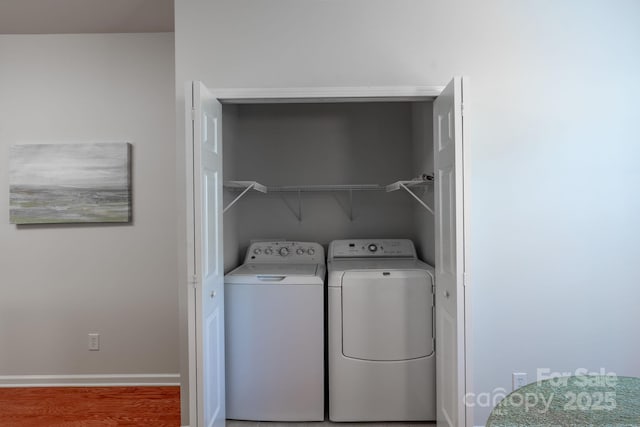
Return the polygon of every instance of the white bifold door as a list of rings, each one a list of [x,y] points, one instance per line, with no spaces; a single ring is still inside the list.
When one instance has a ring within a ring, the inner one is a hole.
[[[467,425],[464,397],[466,390],[465,299],[464,277],[465,271],[464,236],[464,161],[463,152],[464,132],[463,113],[463,84],[465,80],[461,78],[454,78],[436,99],[433,106],[434,132],[435,208],[436,329],[436,360],[437,426],[460,427]]]
[[[224,427],[225,419],[224,301],[224,277],[222,252],[222,183],[221,104],[199,81],[187,85],[186,91],[187,193],[187,253],[190,289],[189,308],[189,359],[190,425],[200,427]]]

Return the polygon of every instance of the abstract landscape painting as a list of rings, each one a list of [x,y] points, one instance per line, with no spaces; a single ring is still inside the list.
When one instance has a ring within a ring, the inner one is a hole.
[[[92,143],[90,144],[43,144],[13,145],[10,149],[10,222],[16,224],[93,223],[130,222],[131,215],[130,143]]]

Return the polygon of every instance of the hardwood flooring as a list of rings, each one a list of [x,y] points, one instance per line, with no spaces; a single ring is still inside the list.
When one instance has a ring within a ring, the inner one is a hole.
[[[422,422],[405,423],[399,422],[345,422],[335,423],[330,421],[318,422],[260,422],[248,421],[226,420],[226,427],[436,427],[436,423]]]
[[[0,427],[86,427],[121,426],[180,427],[180,394],[179,387],[143,387],[50,387],[0,388]]]
[[[96,427],[113,426],[158,427],[180,427],[180,396],[179,387],[163,387],[149,386],[147,387],[46,387],[0,388],[0,427]],[[429,423],[346,423],[316,422],[300,423],[254,422],[227,420],[227,427],[389,427],[427,427],[436,425]]]

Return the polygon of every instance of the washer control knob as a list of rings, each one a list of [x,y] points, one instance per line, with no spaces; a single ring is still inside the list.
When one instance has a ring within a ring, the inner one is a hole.
[[[272,255],[273,253],[273,249],[270,247],[269,247],[264,250],[265,255]]]
[[[375,244],[369,244],[368,246],[368,250],[371,252],[376,252],[378,250],[378,246]]]
[[[315,250],[313,248],[309,248],[307,251],[307,252],[309,255],[313,255],[315,254]]]
[[[262,249],[260,248],[255,248],[253,252],[256,255],[260,255],[262,253]]]
[[[304,249],[300,248],[299,248],[296,250],[296,254],[299,255],[305,254],[303,253],[305,252]]]
[[[284,257],[287,257],[285,256],[289,255],[289,249],[285,247],[283,247],[279,250],[279,254]]]

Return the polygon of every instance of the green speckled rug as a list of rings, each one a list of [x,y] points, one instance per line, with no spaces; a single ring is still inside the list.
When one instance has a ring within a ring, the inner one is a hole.
[[[505,397],[493,410],[487,422],[486,427],[614,427],[640,427],[640,378],[626,377],[611,375],[594,375],[592,376],[571,376],[550,378],[524,386]]]

